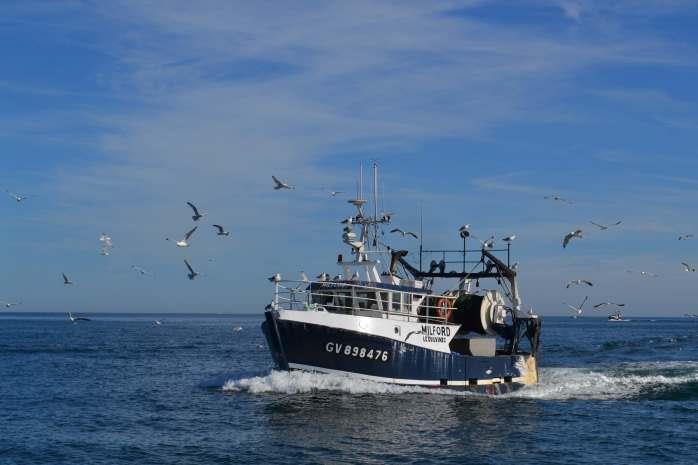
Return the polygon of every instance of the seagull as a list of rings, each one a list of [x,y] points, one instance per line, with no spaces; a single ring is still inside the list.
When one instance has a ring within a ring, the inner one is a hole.
[[[193,221],[197,221],[204,217],[207,213],[200,213],[197,208],[194,204],[190,202],[186,202],[189,207],[193,210],[194,214],[192,217]]]
[[[597,227],[601,230],[603,231],[607,230],[612,227],[620,225],[622,222],[623,221],[618,221],[614,223],[609,225],[605,225],[590,221],[591,224]]]
[[[342,224],[346,224],[350,225],[354,223],[354,219],[353,217],[349,217],[339,222]]]
[[[290,185],[286,182],[279,180],[276,176],[272,175],[272,178],[275,184],[274,189],[274,190],[289,189],[294,189],[294,187]]]
[[[334,281],[341,281],[343,278],[342,274],[339,274],[335,276],[331,279]]]
[[[586,296],[582,303],[577,307],[574,306],[566,303],[563,303],[566,305],[577,314],[572,317],[576,318],[582,315],[583,311],[583,307],[584,305],[587,301],[589,297],[587,296]]]
[[[411,236],[415,238],[416,239],[418,239],[418,235],[413,232],[409,231],[404,231],[398,228],[397,228],[390,230],[390,233],[398,233],[402,235],[402,237],[409,236]]]
[[[132,265],[131,268],[138,273],[143,276],[145,275],[149,275],[152,274],[148,271],[139,266],[135,265]]]
[[[194,271],[190,264],[189,263],[185,258],[184,261],[184,262],[189,271],[189,274],[187,275],[189,279],[190,280],[194,280],[198,275],[198,273]]]
[[[236,325],[233,329],[234,332],[238,332],[242,331],[243,327],[238,325],[237,327]]]
[[[67,274],[62,273],[62,276],[64,281],[64,285],[71,285],[74,283],[65,275]]]
[[[544,199],[548,200],[559,201],[563,203],[571,204],[572,202],[557,195],[551,195],[549,196],[545,196]]]
[[[91,321],[90,318],[77,316],[72,316],[74,315],[70,312],[68,312],[68,317],[71,322],[84,321]]]
[[[230,234],[230,232],[224,230],[223,226],[213,224],[215,225],[211,225],[218,230],[217,235],[220,236],[229,236]]]
[[[685,234],[687,235],[682,235],[678,237],[678,239],[679,241],[684,240],[686,240],[694,238],[694,234]]]
[[[195,227],[185,234],[185,237],[181,240],[176,242],[176,246],[179,247],[189,247],[189,243],[187,242],[195,231],[196,231],[198,227],[199,226]],[[170,241],[170,239],[166,237],[166,240]]]
[[[598,310],[600,308],[606,306],[610,306],[623,307],[626,305],[622,303],[606,302],[601,302],[601,303],[594,305],[593,308]]]
[[[640,274],[644,277],[657,277],[660,275],[657,275],[657,274],[645,271],[640,271]]]
[[[495,242],[495,240],[494,236],[491,236],[490,238],[484,241],[480,241],[482,245],[483,249],[488,249],[493,247]]]
[[[465,239],[471,236],[469,229],[471,224],[465,224],[460,227],[458,231],[461,238]]]
[[[519,266],[519,262],[515,262],[510,268],[511,270],[516,271],[517,271]]]
[[[516,234],[515,234],[508,236],[502,239],[500,239],[504,242],[510,243],[516,239]]]
[[[21,203],[29,197],[21,195],[15,193],[11,193],[11,192],[6,190],[6,193],[14,199],[17,203]]]
[[[276,273],[276,274],[268,278],[267,277],[268,281],[275,283],[278,283],[282,281],[282,278],[280,274],[278,273]]]
[[[103,244],[100,250],[100,255],[104,256],[108,256],[110,254],[110,250],[113,246],[112,240],[111,237],[104,233],[102,233],[99,238],[99,241]]]
[[[696,272],[696,269],[687,263],[683,262],[682,263],[683,267],[684,265],[684,271],[687,272]]]
[[[345,192],[341,191],[330,191],[329,194],[331,197],[335,197],[340,194],[342,194]]]
[[[163,323],[159,320],[154,320],[153,324],[156,325],[160,325]]]
[[[581,239],[583,236],[583,232],[580,228],[576,230],[571,232],[566,235],[565,236],[563,240],[563,249],[564,247],[565,249],[572,239],[579,238]]]
[[[301,280],[304,282],[308,282],[310,281],[308,277],[304,271],[301,271]]]
[[[585,284],[592,288],[593,284],[593,283],[587,280],[581,279],[577,279],[575,280],[570,281],[566,284],[566,288],[569,288],[574,285],[578,285]]]
[[[329,275],[327,273],[323,272],[316,276],[316,280],[317,279],[321,281],[326,281],[329,279]]]
[[[12,308],[10,307],[16,306],[21,304],[21,302],[4,302],[0,301],[0,303],[3,307],[8,308]]]

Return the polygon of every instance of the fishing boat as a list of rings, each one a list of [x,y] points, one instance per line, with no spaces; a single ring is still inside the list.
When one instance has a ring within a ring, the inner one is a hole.
[[[262,329],[277,368],[281,370],[298,370],[346,375],[386,383],[471,390],[493,394],[505,393],[538,382],[537,356],[542,320],[532,311],[522,312],[516,266],[510,265],[511,244],[496,250],[490,242],[472,250],[467,247],[472,238],[468,228],[458,231],[463,246],[454,250],[428,250],[423,247],[423,228],[420,227],[418,265],[408,262],[409,251],[390,247],[383,231],[392,220],[392,214],[378,212],[378,165],[373,165],[373,214],[366,213],[368,200],[363,199],[363,177],[360,173],[356,198],[348,201],[357,211],[343,222],[342,242],[349,247],[349,258],[339,253],[335,264],[341,271],[332,278],[326,273],[321,273],[314,279],[286,280],[278,273],[270,278],[274,286],[272,302],[266,307]],[[427,270],[421,265],[432,257]]]

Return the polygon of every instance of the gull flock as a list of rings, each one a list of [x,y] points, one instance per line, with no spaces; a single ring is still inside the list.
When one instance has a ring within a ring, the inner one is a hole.
[[[480,242],[483,249],[492,249],[496,242],[495,236],[491,236],[485,240],[479,239],[470,232],[470,224],[464,224],[458,230],[459,236],[465,240],[472,237]],[[166,236],[165,241],[173,242],[177,248],[190,248],[193,236],[200,226],[196,225],[185,233],[181,240],[173,240]],[[562,237],[562,248],[566,249],[579,240],[585,238],[585,231],[579,228],[571,231]],[[100,244],[99,254],[106,257],[110,255],[114,246],[112,238],[106,233],[102,233],[98,239]],[[185,203],[192,212],[191,220],[198,224],[208,214],[201,210],[190,200]],[[622,225],[623,221],[619,220],[612,223],[606,224],[593,221],[588,221],[599,232],[604,232]],[[273,189],[277,191],[296,189],[288,182],[272,175]],[[583,314],[585,305],[590,296],[586,296],[579,306],[564,303],[572,312],[572,318],[578,318]],[[183,259],[187,271],[186,276],[191,282],[202,275],[195,270],[188,258]],[[593,283],[586,279],[574,279],[566,282],[565,287],[568,289],[579,286],[594,287]],[[593,310],[600,310],[612,307],[621,308],[626,304],[609,301],[604,301],[592,306]],[[420,239],[416,233],[398,228],[393,228],[390,233],[415,239]],[[556,194],[544,196],[544,199],[572,206],[573,202]],[[6,190],[7,194],[18,204],[24,203],[31,197]],[[219,224],[211,224],[217,237],[229,237],[231,233]],[[141,276],[152,276],[151,272],[140,266],[133,264],[131,270]],[[641,277],[658,278],[657,274],[643,270],[626,270],[627,273],[638,273]],[[8,309],[20,305],[19,301],[0,301],[0,309]],[[697,268],[688,262],[681,262],[684,272],[695,273]],[[518,237],[515,233],[500,239],[503,243],[509,245]],[[688,241],[696,237],[693,233],[678,235],[678,241]],[[64,286],[73,286],[74,282],[70,279],[66,273],[61,273]],[[89,319],[75,316],[69,312],[69,320],[73,322],[80,321],[89,321]],[[344,192],[335,190],[324,190],[332,197],[336,197]],[[316,277],[322,281],[330,279],[328,274],[323,272]],[[268,279],[273,282],[280,280],[280,275],[276,274]],[[340,222],[346,225],[352,223],[352,217]],[[384,217],[389,219],[392,214],[384,213]],[[302,272],[303,280],[308,281],[307,276]],[[153,323],[160,326],[160,320]],[[512,269],[519,267],[517,262]],[[335,279],[342,277],[338,275]]]

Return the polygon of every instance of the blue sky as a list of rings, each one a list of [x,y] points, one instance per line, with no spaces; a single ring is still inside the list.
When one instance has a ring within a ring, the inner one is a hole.
[[[234,4],[230,2],[21,2],[5,4],[0,22],[0,148],[0,187],[32,196],[20,206],[8,197],[0,203],[2,251],[0,300],[22,300],[20,311],[134,311],[257,312],[267,303],[271,291],[265,278],[278,270],[286,276],[335,271],[335,254],[343,252],[338,221],[351,213],[342,199],[330,199],[321,188],[352,191],[359,162],[378,159],[383,173],[386,207],[396,213],[394,226],[417,229],[419,205],[424,209],[426,245],[432,248],[457,246],[456,228],[467,221],[480,236],[518,234],[515,253],[520,264],[523,302],[543,314],[564,314],[563,302],[579,302],[588,290],[564,290],[567,279],[590,278],[598,284],[588,292],[594,300],[623,300],[632,315],[676,315],[697,311],[694,297],[698,274],[681,272],[681,261],[698,263],[698,241],[676,241],[679,234],[697,232],[698,173],[697,5],[682,1],[530,1],[514,2],[318,2]],[[233,232],[228,240],[217,240],[207,222],[197,233],[189,250],[175,250],[163,237],[178,237],[191,227],[186,201],[191,199]],[[565,233],[578,227],[589,231],[588,236],[563,252],[559,242]],[[100,257],[97,237],[106,230],[116,243],[111,257]],[[271,191],[272,172],[299,186],[294,192]],[[588,221],[623,221],[622,228],[600,233]],[[189,283],[182,260],[188,256],[203,278]],[[571,207],[543,200],[551,193],[575,200]],[[153,277],[139,277],[129,269],[133,263],[152,271]],[[642,278],[627,269],[653,271],[660,278]],[[59,273],[67,272],[77,285],[66,289]],[[394,246],[415,246],[394,238]]]

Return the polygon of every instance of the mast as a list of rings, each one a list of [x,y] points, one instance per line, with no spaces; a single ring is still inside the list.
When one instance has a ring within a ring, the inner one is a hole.
[[[378,248],[378,164],[374,159],[373,166],[373,185],[374,207],[374,216],[373,220],[374,226],[374,244],[376,251]]]

